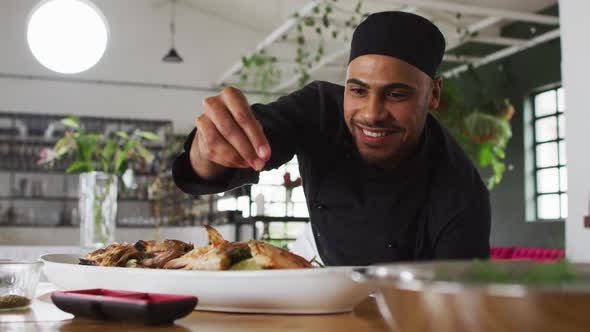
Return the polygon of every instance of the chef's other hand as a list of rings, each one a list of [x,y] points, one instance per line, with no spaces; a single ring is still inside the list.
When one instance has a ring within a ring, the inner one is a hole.
[[[232,87],[226,87],[219,95],[210,97],[203,100],[204,111],[196,120],[197,131],[191,148],[190,155],[191,164],[196,173],[204,179],[211,179],[223,173],[224,169],[229,167],[236,168],[252,168],[258,171],[262,170],[271,153],[270,146],[260,124],[253,114],[247,100],[240,90]]]

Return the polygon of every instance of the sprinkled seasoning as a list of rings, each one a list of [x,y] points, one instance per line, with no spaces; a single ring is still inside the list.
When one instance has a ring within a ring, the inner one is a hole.
[[[24,307],[30,304],[30,300],[27,298],[23,296],[13,294],[10,294],[6,295],[0,295],[0,309],[8,309]]]

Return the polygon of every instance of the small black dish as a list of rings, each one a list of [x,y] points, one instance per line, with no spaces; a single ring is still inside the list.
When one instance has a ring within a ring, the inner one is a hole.
[[[174,320],[184,317],[193,311],[198,302],[198,297],[167,294],[146,293],[101,289],[87,289],[85,290],[63,291],[52,292],[51,298],[54,304],[63,311],[74,314],[77,318],[134,322],[150,325],[172,324]]]

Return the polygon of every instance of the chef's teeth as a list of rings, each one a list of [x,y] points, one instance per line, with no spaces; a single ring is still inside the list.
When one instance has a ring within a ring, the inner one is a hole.
[[[369,131],[365,129],[363,129],[363,133],[367,136],[372,137],[382,137],[388,135],[388,132],[377,132]]]

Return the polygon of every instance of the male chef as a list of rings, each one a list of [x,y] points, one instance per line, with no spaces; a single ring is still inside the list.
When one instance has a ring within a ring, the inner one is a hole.
[[[297,250],[309,259],[315,251],[326,265],[364,265],[382,262],[420,260],[488,258],[491,212],[489,194],[476,169],[452,137],[428,111],[437,109],[441,96],[442,78],[436,75],[445,50],[445,38],[434,24],[421,16],[405,12],[393,11],[376,13],[367,17],[354,31],[344,86],[328,82],[316,81],[269,104],[250,104],[238,89],[227,87],[220,94],[204,99],[204,112],[196,118],[196,127],[185,142],[185,151],[175,161],[173,168],[174,180],[180,189],[190,194],[211,194],[258,182],[259,172],[276,168],[297,156],[310,216],[309,232],[303,234],[296,244]]]

